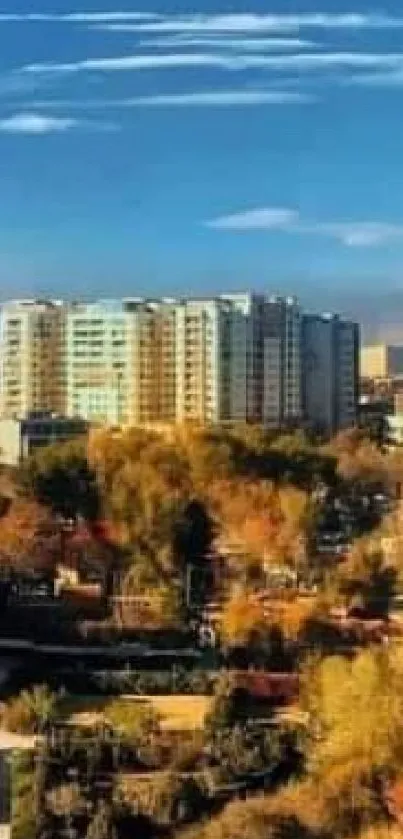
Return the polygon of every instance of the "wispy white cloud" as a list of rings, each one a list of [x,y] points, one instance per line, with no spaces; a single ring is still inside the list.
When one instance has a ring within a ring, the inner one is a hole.
[[[129,55],[107,58],[89,58],[74,62],[56,63],[38,63],[27,65],[21,69],[24,73],[76,73],[88,71],[99,71],[108,72],[131,71],[188,67],[214,67],[226,69],[231,62],[224,57],[205,54],[179,54],[159,55],[152,54],[146,55]]]
[[[296,70],[300,72],[308,71],[314,71],[329,68],[392,68],[403,64],[403,53],[342,52],[313,52],[311,53],[296,53],[291,55],[269,56],[255,55],[246,57],[242,56],[238,60],[247,62],[250,68],[256,68],[280,70]]]
[[[383,13],[365,13],[359,12],[341,13],[260,14],[258,13],[165,15],[160,13],[137,11],[71,11],[60,14],[44,12],[18,13],[0,13],[0,22],[44,22],[67,23],[103,24],[114,27],[122,26],[121,31],[132,31],[154,33],[227,33],[294,32],[304,28],[315,29],[339,29],[354,30],[403,28],[403,18]]]
[[[90,23],[94,22],[135,21],[160,20],[161,15],[155,13],[143,12],[111,11],[105,12],[72,12],[57,16],[53,16],[53,20],[61,20],[69,22]]]
[[[256,55],[244,54],[238,55],[199,53],[174,53],[163,55],[156,54],[128,55],[113,57],[86,58],[75,62],[49,62],[29,64],[20,69],[24,73],[77,73],[89,71],[114,72],[168,69],[188,67],[209,67],[229,71],[241,71],[249,69],[308,72],[331,68],[393,69],[403,66],[403,53],[317,52],[313,53],[297,53],[290,55]]]
[[[140,46],[161,48],[165,49],[192,48],[196,47],[224,49],[233,51],[258,52],[286,50],[311,49],[317,46],[314,42],[294,37],[280,37],[274,36],[269,38],[263,37],[247,38],[228,36],[198,36],[176,35],[157,38],[151,38],[140,42]],[[123,27],[107,27],[111,29],[119,29]]]
[[[373,29],[392,29],[398,27],[403,27],[403,18],[394,17],[386,14],[370,14],[353,12],[346,14],[328,14],[324,13],[310,14],[240,14],[172,16],[157,20],[138,24],[137,31],[157,33],[184,32],[190,33],[213,32],[288,32],[297,31],[302,28],[323,29],[350,29],[354,30]]]
[[[111,123],[84,120],[68,117],[59,117],[42,114],[34,112],[22,112],[0,119],[0,133],[34,135],[39,136],[54,133],[63,133],[77,129],[104,131],[116,130],[117,126]]]
[[[72,118],[63,118],[51,116],[47,116],[35,113],[18,113],[0,120],[0,132],[5,133],[40,135],[51,133],[63,133],[71,130],[75,128],[79,125],[79,121]]]
[[[102,98],[74,100],[61,99],[38,100],[33,103],[35,108],[81,110],[124,109],[138,108],[191,107],[242,107],[309,104],[318,101],[312,95],[294,91],[257,88],[241,88],[239,89],[204,90],[190,91],[183,93],[170,93],[145,96],[109,99]]]
[[[125,107],[233,107],[242,106],[285,105],[306,104],[314,101],[312,97],[297,92],[254,90],[234,90],[230,91],[201,91],[178,94],[167,94],[126,99]]]
[[[287,208],[268,207],[253,209],[247,211],[219,217],[208,222],[206,226],[217,229],[238,231],[291,229],[298,223],[299,215],[297,211]]]
[[[377,221],[368,221],[356,222],[346,221],[336,222],[304,221],[297,210],[286,208],[280,208],[266,207],[249,210],[216,218],[207,222],[206,226],[214,229],[243,232],[252,231],[281,231],[294,234],[327,236],[336,240],[348,247],[372,247],[386,245],[398,240],[403,240],[403,224],[395,224]]]
[[[399,225],[374,221],[364,222],[340,222],[325,224],[319,224],[313,228],[313,232],[317,232],[337,239],[345,245],[349,247],[369,247],[383,245],[387,244],[395,240],[403,239],[403,224]]]
[[[63,14],[43,13],[0,13],[0,23],[17,22],[31,22],[46,23],[50,22],[61,23],[86,23],[90,24],[126,21],[136,22],[155,21],[159,19],[160,15],[152,13],[140,12],[117,12],[71,12]]]

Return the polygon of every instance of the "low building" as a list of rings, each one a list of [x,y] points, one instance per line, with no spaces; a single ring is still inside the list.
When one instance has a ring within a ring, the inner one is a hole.
[[[88,423],[80,419],[71,419],[44,413],[35,413],[24,419],[0,419],[0,464],[12,467],[17,466],[40,448],[56,443],[61,443],[88,434]]]
[[[403,377],[403,346],[395,346],[384,344],[375,344],[362,347],[360,359],[360,373],[362,379],[379,380],[383,380],[392,379],[396,377]]]
[[[390,417],[394,412],[394,407],[393,398],[382,398],[371,397],[366,395],[361,397],[358,408],[358,426],[369,436],[372,441],[381,446],[387,444],[389,437],[389,421]]]

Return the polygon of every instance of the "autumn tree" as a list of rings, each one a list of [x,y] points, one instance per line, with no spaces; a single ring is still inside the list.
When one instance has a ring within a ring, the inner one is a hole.
[[[54,718],[59,698],[45,685],[37,685],[28,690],[24,690],[17,696],[12,698],[0,708],[0,722],[3,729],[23,735],[31,735],[42,733],[44,729]]]
[[[268,624],[265,615],[263,604],[253,596],[241,594],[232,598],[223,609],[221,621],[221,633],[223,641],[226,647],[246,647],[255,641],[265,636],[268,631]]]
[[[309,667],[305,673],[301,698],[302,707],[307,710],[311,724],[312,739],[308,751],[308,764],[311,772],[318,778],[348,778],[350,784],[358,783],[365,779],[370,782],[376,775],[402,765],[403,753],[403,694],[402,690],[403,660],[399,651],[365,651],[351,661],[335,656],[323,659],[319,664]]]
[[[268,481],[235,481],[217,482],[211,486],[209,499],[217,521],[217,541],[218,549],[229,555],[239,559],[232,560],[234,577],[238,581],[243,579],[246,585],[251,584],[264,585],[267,571],[272,567],[278,568],[282,566],[298,574],[306,568],[306,544],[309,525],[310,503],[306,493],[290,486],[278,487]]]
[[[379,448],[373,443],[358,429],[351,429],[342,432],[326,447],[326,451],[332,454],[336,457],[338,465],[338,473],[342,479],[356,485],[363,490],[376,486],[388,484],[386,460]]]
[[[365,540],[361,540],[352,549],[346,563],[339,568],[339,589],[346,601],[348,608],[359,607],[368,617],[379,618],[387,618],[396,595],[398,571],[385,558],[381,548],[373,545]]]
[[[60,538],[59,531],[52,517],[47,508],[33,500],[16,498],[12,503],[7,512],[0,520],[0,558],[2,563],[13,567],[44,568],[53,567],[60,554]]]
[[[379,820],[382,825],[382,811],[376,804],[367,798],[364,788],[357,798],[355,808],[351,809],[350,796],[346,795],[347,789],[339,790],[339,798],[334,797],[334,792],[325,784],[319,785],[309,779],[301,782],[291,783],[274,794],[253,796],[241,801],[235,801],[227,805],[220,814],[189,831],[183,839],[256,839],[327,839],[334,836],[347,837],[354,835],[371,820],[375,823]]]

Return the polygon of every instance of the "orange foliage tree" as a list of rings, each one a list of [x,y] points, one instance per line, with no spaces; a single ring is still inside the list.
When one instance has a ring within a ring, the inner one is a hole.
[[[48,510],[34,501],[16,498],[12,503],[7,512],[0,520],[0,561],[3,565],[22,566],[27,566],[39,568],[49,567],[56,561],[60,551],[60,536],[56,523]]]
[[[253,637],[260,636],[267,631],[268,624],[265,615],[263,605],[258,601],[246,595],[239,595],[232,598],[223,609],[221,620],[221,632],[224,643],[228,646],[247,646]]]
[[[292,487],[276,488],[272,483],[263,481],[219,481],[210,488],[210,497],[219,525],[219,546],[223,547],[236,548],[238,552],[266,564],[286,564],[293,567],[299,564],[305,555],[306,524],[308,516],[308,498],[305,493]]]

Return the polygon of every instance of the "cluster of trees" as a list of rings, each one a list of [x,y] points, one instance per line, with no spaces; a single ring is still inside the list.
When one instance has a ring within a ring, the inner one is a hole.
[[[265,839],[272,837],[315,839],[333,837],[355,837],[375,839],[401,835],[397,820],[402,813],[398,810],[394,812],[395,818],[391,819],[390,801],[403,773],[402,681],[403,663],[401,651],[364,651],[352,661],[334,656],[311,662],[304,671],[303,707],[307,710],[308,727],[302,730],[300,743],[304,758],[303,766],[299,768],[299,775],[271,794],[228,805],[221,814],[204,825],[196,827],[186,834],[187,839]]]
[[[54,567],[64,549],[63,534],[66,522],[87,521],[94,538],[94,551],[108,573],[106,588],[109,595],[118,581],[123,595],[116,618],[121,626],[137,619],[133,602],[138,594],[150,600],[152,615],[164,625],[181,622],[191,579],[195,600],[207,597],[217,564],[206,559],[218,551],[226,556],[225,581],[231,594],[252,592],[265,584],[268,569],[282,567],[305,579],[315,565],[314,536],[329,495],[344,494],[350,498],[381,487],[388,492],[399,482],[400,456],[382,453],[358,431],[345,433],[327,446],[318,446],[301,434],[280,435],[249,426],[220,429],[181,428],[165,435],[134,429],[118,435],[104,430],[93,434],[87,447],[82,440],[52,447],[37,454],[23,466],[2,501],[0,512],[0,558],[3,564]],[[107,530],[100,536],[94,526],[101,521],[107,522]]]
[[[167,771],[159,772],[112,804],[103,814],[103,825],[118,824],[123,812],[133,830],[140,826],[134,819],[143,819],[150,837],[158,836],[160,829],[184,828],[183,839],[266,839],[270,837],[316,839],[343,838],[376,839],[401,835],[398,828],[403,812],[399,790],[403,776],[403,658],[401,648],[367,650],[352,658],[330,656],[307,662],[302,671],[301,707],[305,712],[305,724],[293,727],[256,727],[245,715],[245,708],[231,691],[229,682],[221,681],[205,730],[198,739],[184,745]],[[122,768],[127,765],[128,754],[133,753],[143,766],[154,766],[165,752],[158,743],[161,732],[159,718],[145,707],[133,705],[130,712],[117,701],[105,708],[105,721],[120,736]],[[208,774],[218,786],[263,773],[267,792],[217,809],[208,781]],[[25,705],[36,724],[28,730],[44,732],[54,713],[54,703],[60,701],[43,688],[19,697],[20,708]],[[62,778],[63,761],[57,760],[58,774],[49,776],[48,800],[55,811],[61,802],[72,817],[83,810],[69,783]],[[79,768],[83,747],[78,736],[67,749],[66,767],[74,766],[75,754]],[[95,839],[102,838],[101,821],[87,825]],[[94,740],[94,761],[99,751]]]
[[[85,522],[94,544],[94,556],[104,565],[107,595],[120,592],[113,618],[120,629],[138,620],[138,599],[146,600],[157,627],[185,627],[189,617],[189,599],[203,605],[217,580],[217,555],[224,556],[225,567],[219,571],[227,592],[221,613],[221,641],[224,654],[242,651],[244,663],[300,671],[302,687],[301,704],[307,724],[285,731],[277,725],[256,729],[236,702],[231,687],[220,684],[200,745],[180,756],[147,792],[147,830],[166,829],[170,821],[180,827],[193,820],[198,822],[183,834],[191,839],[292,839],[328,839],[332,836],[383,839],[388,829],[388,795],[403,774],[403,658],[398,643],[359,652],[349,643],[343,658],[334,654],[342,636],[334,612],[388,622],[402,576],[401,550],[402,524],[398,506],[382,523],[380,514],[362,502],[380,492],[395,497],[402,470],[400,455],[381,452],[357,431],[342,435],[327,446],[317,445],[300,434],[279,435],[252,427],[202,430],[188,427],[164,435],[135,429],[119,434],[96,432],[85,449],[81,441],[45,450],[24,465],[0,504],[0,557],[2,564],[54,568],[66,547],[68,527]],[[354,518],[354,543],[345,560],[321,567],[314,553],[315,534],[328,511],[330,497],[345,500]],[[155,717],[122,712],[119,703],[111,704],[105,719],[133,747],[143,767],[156,769],[162,727]],[[61,702],[44,687],[20,694],[0,709],[1,724],[10,729],[36,733],[45,729]],[[268,794],[231,804],[204,823],[197,820],[209,810],[207,790],[194,778],[203,770],[226,784],[268,770]],[[290,599],[258,596],[271,574],[285,571],[294,586]],[[102,811],[88,827],[88,836],[99,839],[109,831],[112,814]],[[318,591],[305,599],[295,596],[295,582],[307,579],[316,572]],[[179,763],[187,767],[186,774],[176,771]]]

